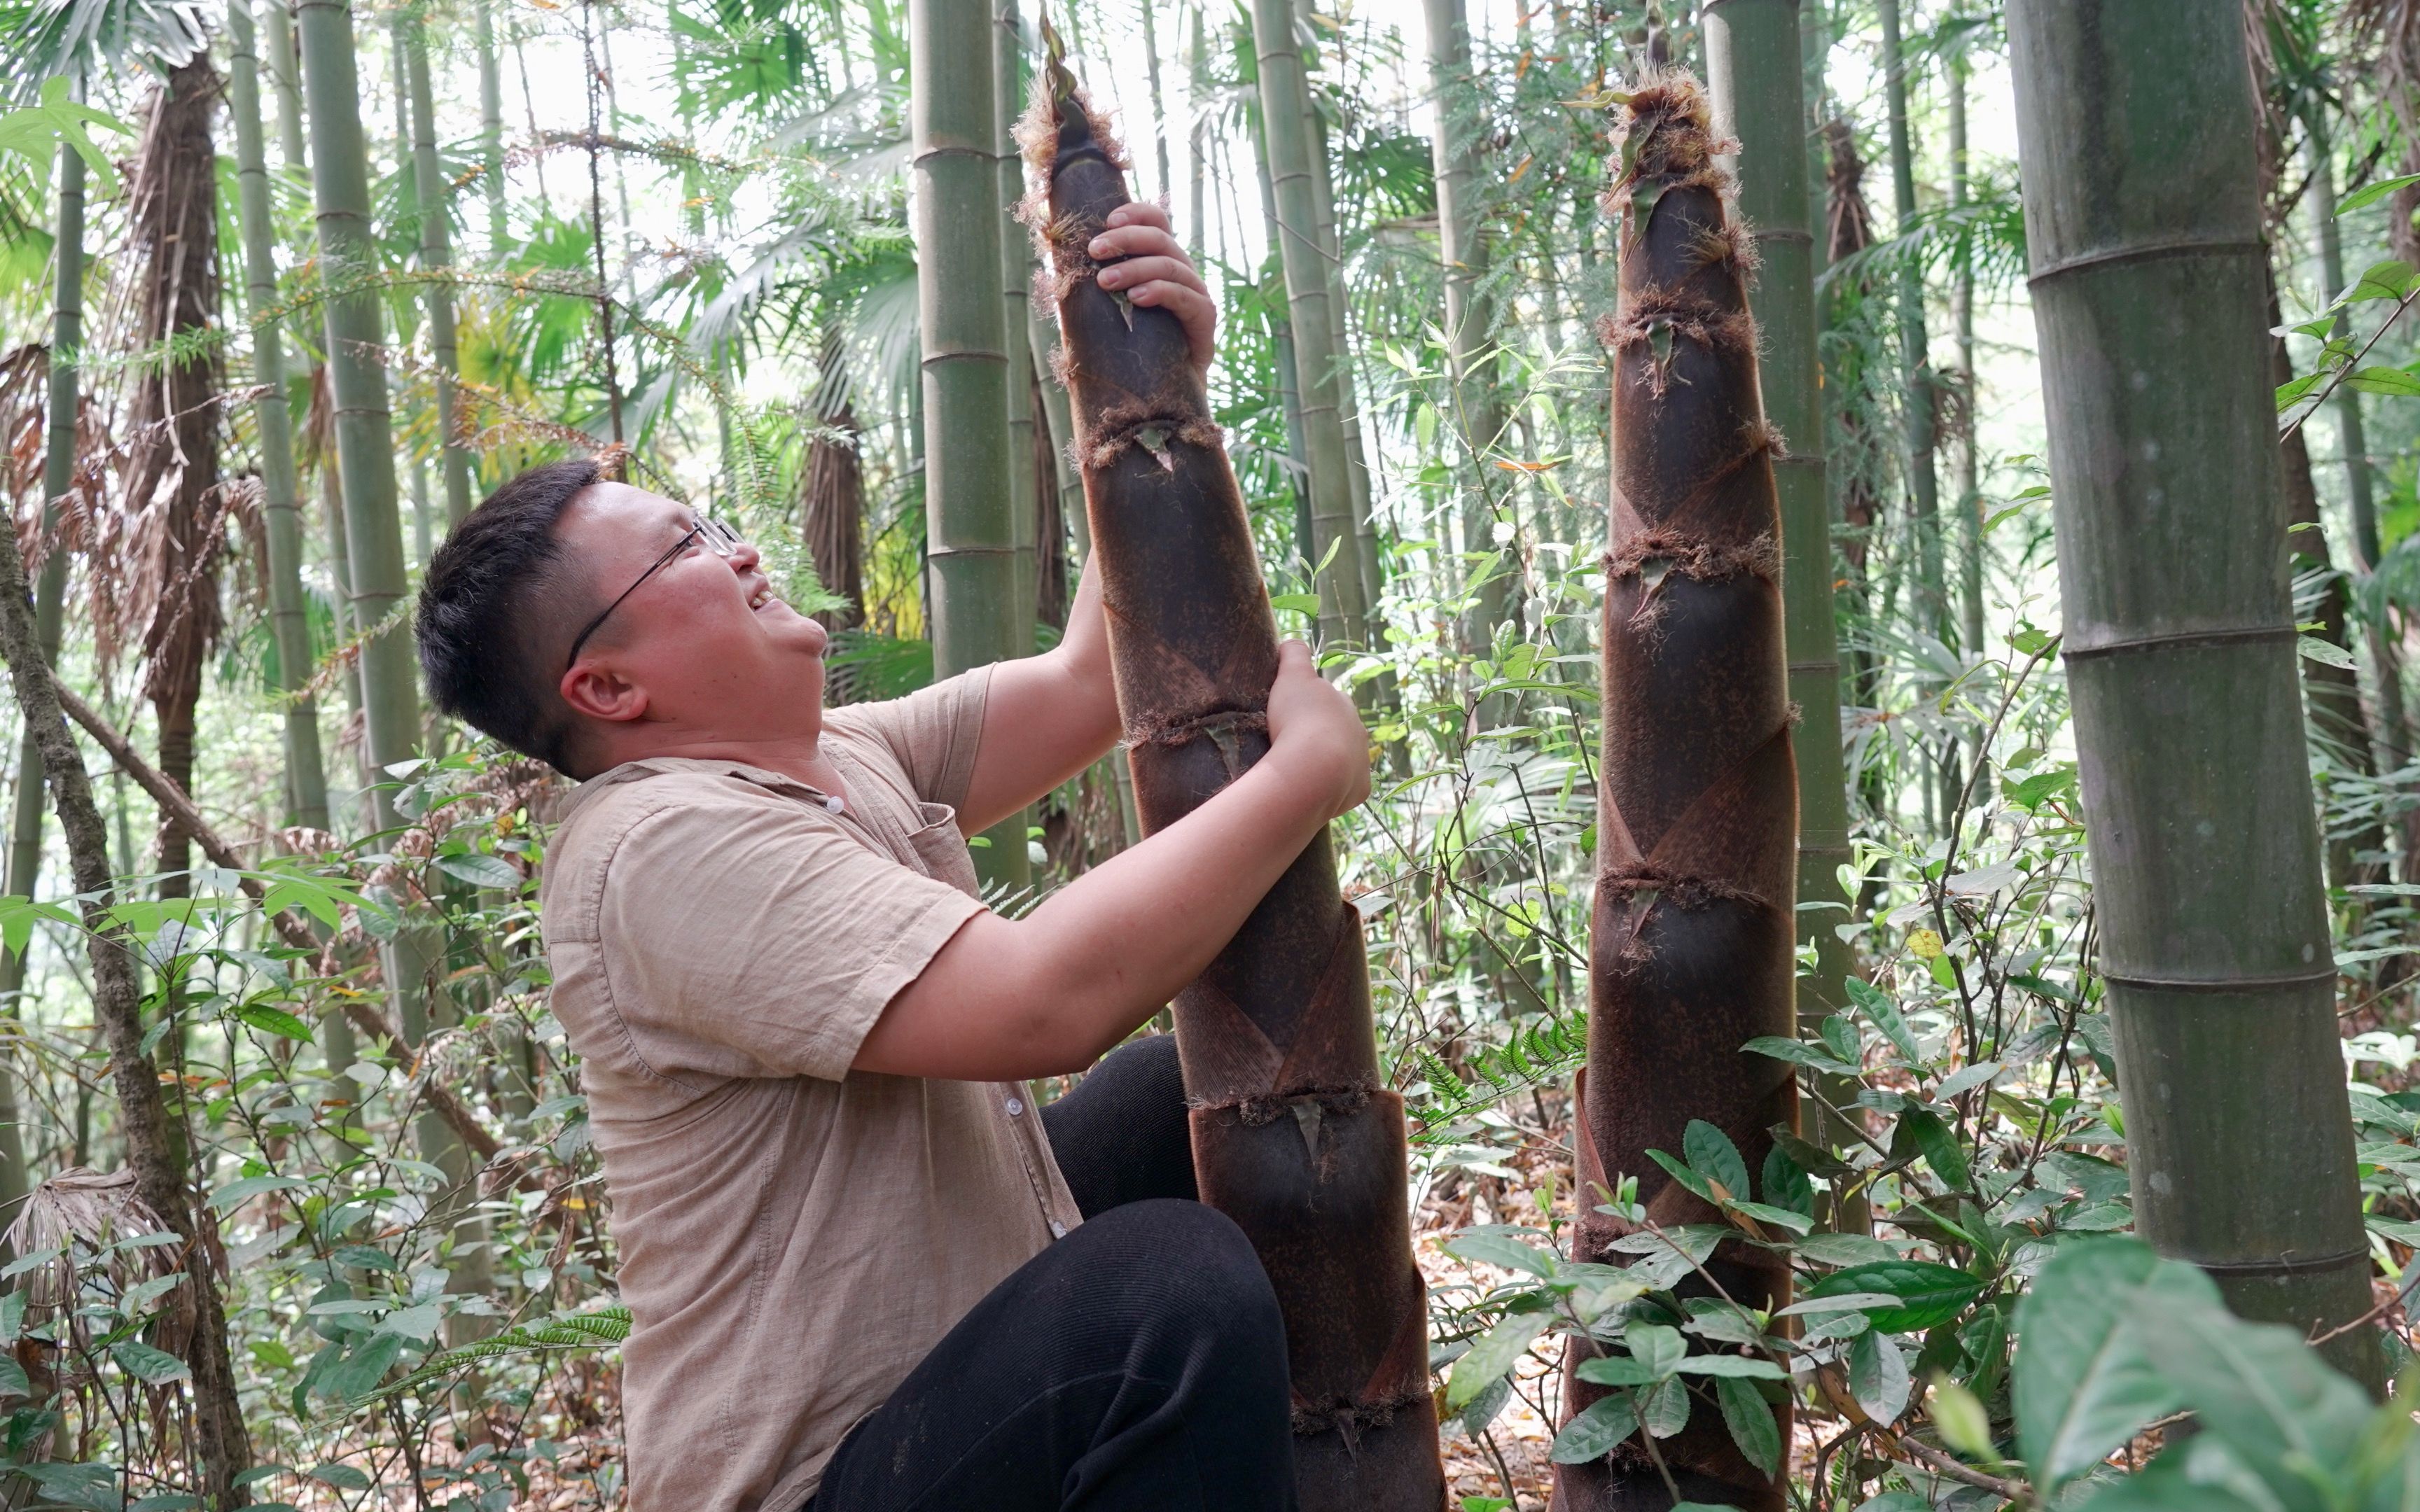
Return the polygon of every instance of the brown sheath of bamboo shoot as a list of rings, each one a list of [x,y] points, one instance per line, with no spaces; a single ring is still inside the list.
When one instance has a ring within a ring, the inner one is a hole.
[[[1723,1131],[1756,1172],[1772,1147],[1771,1129],[1794,1121],[1794,1088],[1787,1064],[1741,1050],[1750,1038],[1792,1035],[1796,795],[1780,591],[1780,522],[1771,458],[1779,442],[1763,420],[1746,289],[1752,243],[1732,212],[1730,177],[1717,165],[1710,111],[1693,78],[1673,71],[1651,76],[1627,106],[1625,164],[1605,202],[1622,220],[1619,307],[1601,328],[1612,358],[1613,477],[1602,676],[1604,732],[1593,911],[1589,1056],[1578,1102],[1579,1260],[1624,1263],[1614,1246],[1634,1226],[1594,1209],[1625,1174],[1656,1227],[1724,1220],[1648,1157],[1652,1149],[1681,1156],[1687,1123],[1700,1119]],[[1556,1468],[1558,1512],[1668,1507],[1666,1469],[1684,1500],[1778,1512],[1785,1492],[1740,1454],[1714,1401],[1695,1393],[1687,1427],[1654,1445],[1661,1470],[1636,1434],[1605,1458]],[[1704,1267],[1732,1301],[1754,1309],[1786,1304],[1790,1273],[1780,1255],[1727,1242]],[[1576,1339],[1566,1353],[1565,1416],[1577,1414],[1606,1393],[1567,1371],[1591,1351]],[[1712,1293],[1703,1276],[1676,1287],[1681,1295]],[[1776,1407],[1788,1443],[1788,1405]]]
[[[1402,1098],[1380,1085],[1359,914],[1342,898],[1330,840],[1324,831],[1292,865],[1210,967],[1173,1004],[1201,1196],[1245,1230],[1271,1278],[1287,1325],[1297,1477],[1304,1512],[1437,1512],[1446,1500],[1430,1382],[1423,1284],[1411,1255]],[[1264,707],[1277,665],[1277,635],[1241,496],[1179,321],[1099,288],[1087,247],[1111,209],[1128,201],[1122,152],[1063,69],[1053,63],[1018,133],[1039,186],[1021,211],[1041,243],[1063,338],[1058,377],[1068,388],[1138,809],[1146,835],[1173,823],[1231,782],[1268,749]]]

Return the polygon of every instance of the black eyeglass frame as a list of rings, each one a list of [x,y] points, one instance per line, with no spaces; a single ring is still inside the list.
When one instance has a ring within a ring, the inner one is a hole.
[[[719,557],[728,561],[746,543],[730,526],[709,517],[701,517],[606,608],[586,624],[571,644],[564,668],[568,672],[584,643],[619,606],[665,567],[679,558],[692,541],[700,541]]]

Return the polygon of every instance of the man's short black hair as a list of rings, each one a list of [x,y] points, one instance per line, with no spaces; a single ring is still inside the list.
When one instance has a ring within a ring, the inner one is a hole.
[[[428,564],[419,600],[415,637],[431,701],[441,709],[504,744],[574,777],[574,717],[558,692],[559,671],[547,660],[560,636],[548,633],[565,616],[555,609],[563,553],[553,532],[573,497],[603,479],[595,460],[578,457],[526,469],[496,488],[448,537]]]

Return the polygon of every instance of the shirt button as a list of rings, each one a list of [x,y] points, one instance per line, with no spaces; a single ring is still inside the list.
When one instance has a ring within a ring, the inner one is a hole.
[[[1013,1096],[1006,1100],[1005,1105],[1007,1113],[1013,1117],[1021,1115],[1024,1105],[1021,1100]]]
[[[1058,1239],[1063,1238],[1067,1231],[1065,1225],[1054,1218],[1048,1222],[1048,1227],[1053,1238]]]
[[[830,811],[836,813],[844,811],[845,807],[845,800],[838,795],[830,795],[823,797],[823,806]]]

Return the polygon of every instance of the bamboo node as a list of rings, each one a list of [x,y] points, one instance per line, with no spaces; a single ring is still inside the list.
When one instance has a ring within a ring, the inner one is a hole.
[[[1347,1118],[1356,1114],[1368,1104],[1376,1088],[1370,1083],[1352,1083],[1301,1088],[1290,1092],[1276,1092],[1234,1100],[1225,1103],[1195,1103],[1190,1105],[1206,1109],[1230,1108],[1245,1127],[1261,1127],[1291,1114],[1306,1123],[1310,1118]],[[1309,1104],[1314,1113],[1296,1113],[1297,1104]]]
[[[1350,1450],[1363,1428],[1382,1428],[1389,1426],[1397,1412],[1428,1396],[1426,1391],[1412,1391],[1359,1400],[1339,1396],[1314,1404],[1295,1396],[1291,1413],[1293,1433],[1300,1437],[1333,1431],[1343,1437]]]
[[[1108,469],[1128,446],[1140,446],[1151,453],[1163,470],[1172,473],[1176,465],[1171,443],[1180,441],[1206,451],[1223,451],[1224,437],[1217,424],[1207,415],[1188,408],[1134,402],[1109,406],[1092,419],[1089,436],[1082,440],[1076,459],[1083,470]]]
[[[1606,554],[1602,563],[1610,580],[1637,576],[1652,598],[1673,572],[1697,582],[1713,582],[1748,575],[1777,583],[1781,570],[1781,553],[1778,540],[1769,532],[1744,546],[1728,546],[1708,542],[1669,527],[1655,527],[1629,537],[1620,548]]]

